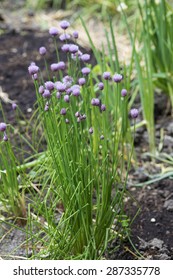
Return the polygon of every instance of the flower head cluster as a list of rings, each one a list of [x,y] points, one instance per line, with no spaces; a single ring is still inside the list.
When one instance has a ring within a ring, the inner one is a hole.
[[[49,34],[54,37],[58,35],[59,33],[58,29],[55,27],[51,27],[49,30]]]
[[[93,134],[95,129],[92,123],[92,118],[88,117],[88,111],[85,112],[86,106],[90,106],[90,110],[96,110],[97,114],[103,113],[109,109],[109,104],[106,100],[105,93],[106,86],[108,82],[112,84],[119,83],[123,80],[123,76],[117,73],[113,74],[108,71],[103,72],[102,79],[95,88],[97,93],[95,97],[89,97],[89,91],[85,89],[90,87],[89,81],[92,76],[92,70],[89,62],[91,58],[89,53],[82,53],[77,43],[77,40],[79,35],[77,31],[72,32],[72,36],[75,40],[74,42],[67,42],[71,37],[71,35],[66,32],[70,25],[68,21],[64,20],[60,22],[60,27],[63,31],[62,35],[56,27],[51,27],[49,30],[49,34],[53,37],[58,36],[63,43],[61,50],[66,54],[68,58],[66,63],[58,58],[59,59],[50,65],[50,70],[49,80],[39,83],[43,79],[39,77],[39,68],[33,61],[28,68],[29,73],[35,80],[37,79],[39,94],[43,97],[44,109],[47,113],[54,102],[56,102],[59,109],[57,111],[62,116],[66,116],[65,123],[71,124],[76,118],[77,124],[83,120],[86,120],[88,130],[89,134]],[[47,51],[43,45],[39,50],[40,55],[44,56]],[[123,88],[120,93],[123,98],[127,95],[127,90]],[[134,108],[131,112],[132,118],[136,118],[138,115]],[[71,111],[72,108],[76,110],[75,118],[70,117]],[[100,139],[104,140],[104,135],[100,132]],[[85,98],[89,101],[83,108]],[[78,69],[73,68],[74,64]],[[84,113],[79,112],[84,110]],[[78,105],[78,111],[76,109]]]
[[[131,118],[136,119],[138,117],[139,113],[138,109],[134,108],[133,109],[132,108],[130,112]]]
[[[121,74],[115,74],[112,78],[114,82],[119,83],[122,81],[123,77]]]
[[[74,39],[78,39],[79,36],[78,31],[74,31],[73,33],[73,37]]]
[[[70,25],[70,23],[68,21],[64,20],[60,22],[60,27],[64,30],[66,30]]]
[[[65,70],[65,65],[64,61],[59,61],[61,62],[51,64],[50,67],[51,71],[55,72],[56,71],[61,70]]]
[[[28,69],[29,74],[32,75],[37,74],[39,71],[39,67],[34,63],[36,62],[32,62],[29,66]]]
[[[39,48],[39,51],[40,55],[44,56],[45,55],[47,51],[45,47],[43,46]]]

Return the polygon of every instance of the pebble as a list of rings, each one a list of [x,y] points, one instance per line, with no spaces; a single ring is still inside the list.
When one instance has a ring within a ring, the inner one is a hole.
[[[170,260],[171,258],[171,257],[164,253],[163,254],[157,255],[156,254],[155,259],[160,260]]]
[[[150,219],[151,223],[155,223],[156,221],[156,219],[155,218],[151,218],[151,221]]]
[[[162,249],[164,243],[165,242],[157,238],[154,238],[148,242],[149,247],[153,248],[154,250],[154,248],[161,249]]]
[[[28,113],[32,112],[32,108],[28,108],[27,111]]]
[[[147,242],[144,240],[140,238],[140,244],[139,248],[143,250],[146,250],[147,248],[156,249],[162,249],[163,247],[164,241],[161,240],[157,238],[153,238],[153,239]]]
[[[165,210],[172,211],[173,211],[173,199],[168,199],[170,200],[166,200],[163,206],[165,208],[167,209]]]
[[[173,136],[173,123],[172,122],[168,124],[170,125],[167,126],[167,130],[171,136],[172,134]]]

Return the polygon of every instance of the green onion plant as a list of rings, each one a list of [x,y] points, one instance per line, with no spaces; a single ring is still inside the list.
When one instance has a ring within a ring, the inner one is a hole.
[[[19,179],[19,174],[16,168],[18,164],[12,148],[12,146],[9,140],[6,132],[7,128],[3,131],[4,133],[3,141],[1,141],[0,146],[0,193],[1,211],[4,212],[9,213],[9,211],[20,224],[25,224],[26,222],[26,212],[25,201],[24,186],[22,186],[22,181],[20,186]],[[2,129],[2,124],[6,124],[4,123],[0,123]]]
[[[48,152],[51,159],[51,168],[53,172],[53,180],[49,181],[50,190],[54,189],[63,209],[62,214],[58,222],[50,221],[50,216],[47,212],[48,227],[47,232],[51,238],[47,249],[53,258],[72,258],[97,259],[101,257],[112,237],[116,237],[120,226],[123,213],[123,199],[126,188],[127,177],[129,169],[130,159],[132,155],[130,146],[125,141],[128,128],[128,108],[127,104],[128,98],[127,92],[123,87],[123,76],[119,73],[110,71],[109,67],[95,50],[95,54],[101,64],[102,73],[99,79],[89,62],[90,55],[82,54],[77,44],[68,44],[68,34],[66,30],[70,24],[64,21],[60,25],[63,30],[63,37],[65,41],[62,50],[67,53],[67,63],[59,60],[59,54],[57,53],[58,63],[51,64],[47,69],[51,69],[48,81],[43,80],[39,67],[33,62],[28,69],[34,80],[39,111],[47,143]],[[49,32],[55,42],[58,33],[57,28],[51,28]],[[133,118],[137,118],[138,112],[135,108],[131,113]],[[40,47],[40,55],[46,57],[46,50]],[[77,41],[77,33],[72,34]],[[125,159],[124,150],[128,153]],[[114,226],[115,218],[118,222]],[[55,43],[55,49],[58,50]]]
[[[145,48],[150,50],[150,60],[151,68],[153,72],[152,76],[154,84],[164,93],[169,94],[172,107],[173,105],[173,84],[172,80],[173,66],[173,33],[172,29],[173,15],[173,9],[170,4],[166,0],[162,0],[157,3],[154,1],[147,1],[145,0],[145,4],[142,10],[139,2],[140,13],[142,20],[142,29],[143,29],[141,38],[142,42],[147,35],[147,41],[145,40],[146,44]]]
[[[36,62],[31,62],[28,68],[29,73],[32,77],[35,88],[37,100],[36,104],[38,117],[36,126],[32,125],[35,114],[29,123],[35,131],[30,139],[36,141],[37,133],[42,134],[38,142],[43,138],[46,143],[43,151],[38,152],[39,146],[35,143],[29,143],[34,154],[19,164],[14,154],[11,141],[8,137],[10,125],[0,122],[0,131],[2,138],[0,145],[1,156],[0,161],[0,182],[1,186],[0,198],[4,205],[9,204],[15,216],[25,217],[27,212],[26,226],[27,236],[27,244],[32,244],[32,258],[47,259],[101,259],[110,241],[117,239],[123,239],[129,236],[129,219],[124,212],[124,198],[126,191],[128,174],[133,153],[133,144],[131,130],[135,131],[136,119],[138,115],[138,109],[131,109],[130,114],[134,122],[130,128],[129,113],[129,99],[130,81],[128,74],[131,68],[124,67],[124,73],[119,64],[112,25],[110,21],[110,36],[106,33],[110,56],[103,53],[98,52],[90,40],[97,63],[96,67],[90,64],[91,56],[87,53],[82,53],[77,43],[78,31],[72,33],[74,44],[68,41],[70,36],[67,32],[69,25],[68,21],[63,21],[59,24],[63,34],[55,27],[50,28],[49,32],[55,45],[55,63],[49,65],[46,58],[49,47],[40,46],[39,53],[45,61],[46,79]],[[60,60],[57,36],[64,42],[61,48],[66,55],[66,61]],[[27,208],[24,204],[27,196]],[[23,175],[24,180],[20,181]]]
[[[143,34],[143,40],[142,51],[141,51],[136,47],[137,39],[137,22],[134,32],[132,32],[128,23],[128,19],[124,11],[122,10],[123,17],[127,30],[129,34],[130,40],[133,47],[134,58],[136,73],[136,78],[138,82],[138,87],[140,95],[142,107],[143,117],[147,128],[149,141],[150,150],[154,155],[156,151],[155,142],[155,134],[154,111],[154,91],[153,76],[153,72],[152,57],[151,48],[148,47],[149,41],[150,40],[149,35],[147,31],[147,28]]]

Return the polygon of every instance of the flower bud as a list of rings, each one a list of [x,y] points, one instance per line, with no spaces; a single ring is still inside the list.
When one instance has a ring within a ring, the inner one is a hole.
[[[55,27],[51,27],[49,30],[49,34],[54,37],[55,35],[56,37],[59,33],[58,29]]]
[[[40,55],[44,56],[45,55],[47,51],[45,47],[43,46],[39,48],[39,51]]]
[[[91,71],[90,68],[86,67],[83,67],[85,68],[81,68],[83,69],[81,70],[83,75],[88,75],[90,72]]]
[[[101,90],[105,89],[104,88],[104,84],[101,82],[99,83],[98,84],[98,88]]]
[[[66,30],[70,25],[70,23],[68,21],[64,20],[60,22],[60,27],[64,30]]]
[[[124,97],[127,95],[127,90],[126,89],[122,89],[121,92],[121,96]]]
[[[130,110],[130,114],[133,119],[137,118],[139,113],[138,109],[134,108]]]
[[[73,38],[78,39],[79,36],[78,31],[74,31],[73,34]]]
[[[3,132],[5,131],[7,126],[6,125],[6,124],[2,122],[1,124],[0,122],[0,131]]]
[[[110,72],[107,72],[107,71],[103,73],[103,78],[106,80],[110,80],[111,76]]]
[[[93,134],[93,128],[91,128],[93,127],[89,128],[89,133],[92,134]]]
[[[61,115],[66,115],[66,109],[64,108],[62,108],[60,112]]]
[[[17,104],[16,103],[12,103],[12,110],[16,110],[17,106]]]
[[[121,82],[121,81],[123,78],[124,77],[120,74],[115,74],[113,77],[113,81],[117,83]]]

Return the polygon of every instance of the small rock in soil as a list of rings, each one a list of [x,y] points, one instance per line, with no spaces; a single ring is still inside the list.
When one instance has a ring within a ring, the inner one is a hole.
[[[151,240],[148,242],[149,247],[153,248],[152,249],[156,248],[157,249],[162,249],[164,242],[161,240],[157,238],[155,238]]]
[[[167,130],[170,135],[173,136],[173,123],[171,123],[173,122],[169,123],[168,127],[167,125]]]
[[[165,210],[172,211],[173,211],[173,199],[170,199],[166,201],[165,202],[163,207],[167,209]]]
[[[145,250],[149,248],[154,249],[161,249],[163,246],[164,242],[162,240],[155,238],[154,238],[148,242],[147,242],[144,240],[140,238],[140,244],[139,248],[143,250]]]
[[[147,171],[143,168],[141,167],[137,169],[134,173],[134,177],[136,180],[136,176],[139,182],[144,182],[148,180],[148,176],[145,172]]]
[[[164,253],[164,254],[155,255],[154,259],[161,260],[170,260],[171,258],[171,257]]]

